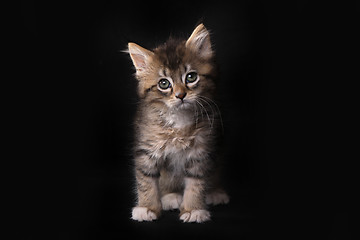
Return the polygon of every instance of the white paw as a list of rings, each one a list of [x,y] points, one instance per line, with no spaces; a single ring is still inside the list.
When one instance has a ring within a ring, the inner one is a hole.
[[[183,196],[177,193],[171,193],[164,195],[161,199],[162,208],[163,210],[167,210],[178,209],[180,206],[182,202]]]
[[[157,218],[156,214],[147,208],[145,207],[134,207],[132,211],[132,219],[135,220],[142,222],[143,221],[151,221],[157,219]]]
[[[206,195],[206,199],[205,200],[206,204],[218,205],[219,204],[225,204],[229,203],[230,200],[228,195],[225,192],[221,191],[215,191]]]
[[[190,212],[186,212],[180,216],[180,220],[181,220],[184,222],[195,222],[200,223],[211,220],[210,219],[210,212],[206,210],[193,210]]]

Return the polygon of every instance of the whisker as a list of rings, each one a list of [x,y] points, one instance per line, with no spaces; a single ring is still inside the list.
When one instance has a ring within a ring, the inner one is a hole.
[[[216,111],[214,111],[214,110],[209,102],[204,99],[200,98],[200,100],[204,101],[210,108],[211,109],[212,117],[212,125],[215,121],[215,115]]]
[[[201,106],[197,101],[195,98],[194,100],[196,104],[195,103],[196,117],[197,121],[198,121],[200,116],[199,113],[199,112],[201,113],[201,117],[203,120],[203,111],[201,110]]]
[[[223,121],[220,109],[218,105],[217,106],[216,102],[209,98],[204,96],[199,96],[198,95],[199,99],[201,99],[205,102],[211,107],[210,104],[211,102],[214,106],[215,105],[217,111],[216,111],[218,116],[219,116],[221,126],[222,130],[223,135],[224,134],[224,130]]]
[[[212,123],[210,119],[210,117],[206,109],[202,103],[200,101],[196,100],[196,102],[200,105],[203,110],[204,108],[205,113],[207,116],[207,118],[210,124],[210,128],[212,129]]]
[[[195,128],[197,128],[198,120],[198,112],[197,105],[195,105],[195,110],[194,108],[195,112]]]

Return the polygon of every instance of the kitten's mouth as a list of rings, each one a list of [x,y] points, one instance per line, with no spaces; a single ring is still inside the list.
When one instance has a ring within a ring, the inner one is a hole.
[[[175,104],[175,108],[182,109],[187,109],[191,108],[192,105],[189,101],[185,100],[180,100],[179,102]]]

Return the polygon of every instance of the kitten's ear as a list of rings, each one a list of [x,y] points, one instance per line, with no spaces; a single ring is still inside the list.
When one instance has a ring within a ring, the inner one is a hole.
[[[137,71],[142,71],[146,69],[148,64],[149,64],[149,60],[154,53],[134,43],[130,43],[132,42],[128,43],[128,51],[132,60],[133,63]]]
[[[194,50],[200,54],[203,57],[207,58],[212,56],[213,54],[212,47],[211,49],[210,35],[208,31],[202,23],[195,28],[195,29],[191,35],[186,42],[186,47]]]

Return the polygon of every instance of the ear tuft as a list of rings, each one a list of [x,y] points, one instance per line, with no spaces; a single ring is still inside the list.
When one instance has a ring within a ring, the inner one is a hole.
[[[202,23],[196,27],[191,35],[186,42],[186,47],[193,50],[197,52],[203,57],[208,58],[212,56],[213,52],[211,47],[210,36],[209,32]]]
[[[128,51],[132,60],[133,63],[137,71],[142,71],[146,69],[148,65],[150,59],[153,54],[153,52],[146,49],[134,43],[130,42],[129,44],[128,42]]]

